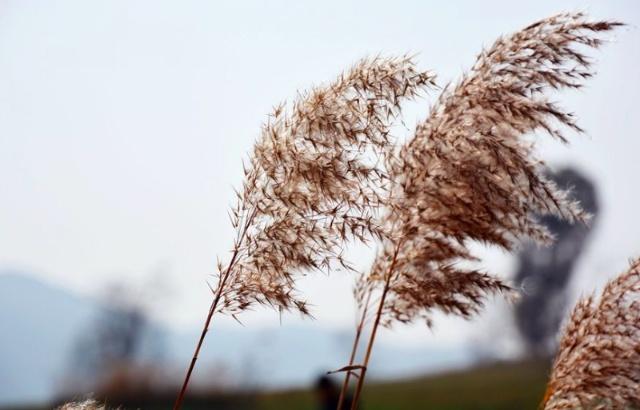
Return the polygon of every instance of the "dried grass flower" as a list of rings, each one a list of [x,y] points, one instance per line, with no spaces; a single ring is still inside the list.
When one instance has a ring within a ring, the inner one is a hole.
[[[61,406],[56,409],[58,410],[106,410],[105,405],[100,403],[92,399],[88,399],[83,401],[73,402],[66,403]]]
[[[545,175],[545,168],[526,136],[536,133],[546,133],[563,142],[567,141],[563,128],[581,132],[571,114],[549,100],[550,91],[569,88],[578,89],[593,73],[586,51],[600,46],[603,41],[599,35],[621,25],[616,22],[590,22],[583,13],[566,13],[543,19],[509,36],[499,38],[491,47],[480,54],[471,70],[458,82],[445,88],[425,121],[418,126],[413,137],[387,159],[390,182],[390,195],[383,224],[388,233],[384,236],[382,250],[376,258],[365,283],[377,292],[377,309],[352,408],[356,408],[378,324],[409,323],[422,318],[430,326],[433,309],[469,318],[482,307],[487,295],[511,290],[501,279],[473,268],[476,258],[467,246],[473,241],[511,250],[519,239],[529,238],[543,244],[552,240],[551,234],[533,215],[552,214],[572,222],[588,222],[589,216]]]
[[[554,362],[543,405],[545,410],[586,409],[619,409],[640,408],[640,258],[631,263],[629,270],[607,283],[598,301],[592,295],[581,299],[574,308],[564,329],[557,356]]]
[[[220,313],[235,315],[257,303],[273,307],[279,311],[296,310],[305,315],[309,314],[306,301],[297,294],[296,279],[307,271],[330,269],[337,266],[349,268],[348,262],[343,259],[342,252],[347,242],[380,239],[384,233],[377,223],[378,212],[385,204],[390,181],[383,163],[394,145],[390,133],[391,126],[399,115],[401,104],[433,85],[434,74],[418,70],[411,57],[395,58],[378,57],[362,60],[332,83],[300,94],[290,107],[278,106],[263,128],[245,169],[243,187],[237,194],[237,205],[232,209],[231,220],[236,232],[231,258],[226,264],[218,263],[219,273],[216,284],[212,289],[214,296],[205,325],[180,395],[174,408],[179,408],[191,373],[213,314]]]
[[[552,214],[572,222],[587,222],[589,216],[545,175],[544,165],[525,136],[542,131],[566,143],[562,127],[581,131],[571,114],[550,101],[548,93],[564,88],[580,88],[592,74],[591,63],[583,49],[597,47],[603,42],[596,36],[620,24],[613,22],[590,22],[580,13],[558,15],[539,21],[510,36],[498,39],[491,48],[482,52],[471,70],[456,85],[445,88],[426,121],[418,126],[414,136],[392,159],[390,167],[394,184],[386,223],[393,237],[373,266],[370,277],[373,281],[385,282],[391,269],[393,275],[383,313],[388,324],[393,321],[408,322],[420,316],[429,321],[428,312],[435,308],[466,317],[480,309],[484,294],[507,290],[502,281],[479,271],[460,267],[460,261],[476,261],[467,246],[471,240],[512,250],[517,239],[530,238],[543,244],[553,240],[545,225],[538,223],[534,215]]]
[[[433,84],[434,75],[418,71],[411,58],[376,58],[362,60],[332,84],[299,95],[290,110],[278,106],[264,127],[245,170],[245,182],[231,217],[233,226],[238,230],[231,261],[225,266],[220,265],[218,287],[224,288],[218,310],[233,314],[241,312],[255,302],[272,306],[280,310],[298,309],[303,315],[308,313],[305,302],[297,297],[295,285],[297,275],[312,270],[324,270],[334,266],[350,267],[342,255],[344,244],[352,240],[365,242],[372,238],[380,239],[383,233],[376,219],[379,210],[386,205],[389,178],[384,167],[384,159],[394,144],[390,137],[390,128],[400,112],[400,104]]]

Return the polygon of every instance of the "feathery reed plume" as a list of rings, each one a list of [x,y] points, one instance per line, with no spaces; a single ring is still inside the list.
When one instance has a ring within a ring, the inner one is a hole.
[[[471,70],[455,86],[445,88],[426,120],[418,126],[412,139],[387,160],[391,185],[385,227],[389,231],[368,276],[380,297],[351,408],[356,409],[379,324],[388,326],[395,322],[407,323],[421,318],[431,325],[430,312],[434,309],[469,318],[481,308],[487,295],[511,290],[499,279],[459,263],[476,260],[467,247],[469,241],[477,241],[511,250],[517,238],[530,238],[543,244],[553,239],[546,228],[537,222],[533,215],[553,214],[570,221],[587,221],[589,216],[551,181],[545,177],[543,163],[534,155],[533,146],[522,139],[526,134],[543,131],[565,143],[565,137],[558,125],[581,131],[571,115],[550,101],[546,95],[551,89],[578,88],[592,75],[590,60],[583,54],[583,49],[599,47],[603,41],[596,36],[619,25],[615,22],[588,22],[582,13],[559,14],[537,22],[506,38],[499,38],[491,48],[482,52]]]
[[[212,289],[214,296],[202,333],[182,388],[174,408],[180,407],[193,368],[213,314],[223,312],[234,316],[256,303],[271,306],[280,311],[294,309],[305,315],[309,313],[305,301],[298,297],[295,286],[296,275],[303,271],[328,269],[333,266],[350,267],[341,254],[344,243],[351,240],[363,241],[381,237],[382,231],[376,223],[377,209],[384,205],[388,180],[383,164],[392,144],[389,128],[400,112],[400,103],[414,97],[433,83],[433,74],[418,71],[410,57],[392,58],[378,57],[361,61],[331,84],[299,95],[288,113],[284,106],[277,107],[263,129],[245,170],[245,181],[231,216],[232,223],[237,233],[230,260],[224,267],[220,262],[217,285]]]
[[[57,408],[57,410],[106,410],[105,405],[101,404],[96,401],[92,399],[90,399],[80,402],[70,402],[63,405]]]
[[[583,408],[594,409],[615,409],[640,408],[640,259],[636,259],[631,265],[628,271],[608,282],[602,293],[599,301],[595,302],[593,295],[582,299],[577,303],[565,328],[543,402],[544,410],[557,410]]]

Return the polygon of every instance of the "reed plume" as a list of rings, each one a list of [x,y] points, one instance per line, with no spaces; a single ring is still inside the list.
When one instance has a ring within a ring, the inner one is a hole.
[[[88,399],[80,402],[72,402],[66,403],[59,407],[57,407],[57,410],[106,410],[106,406],[92,399]]]
[[[256,304],[271,306],[279,311],[296,310],[305,315],[309,314],[307,305],[297,292],[295,284],[297,277],[307,271],[328,269],[339,266],[350,269],[342,254],[343,245],[349,241],[364,241],[381,238],[384,232],[377,224],[378,210],[385,205],[389,179],[383,163],[393,144],[389,128],[400,113],[400,104],[433,84],[432,73],[418,71],[410,57],[392,58],[378,57],[361,61],[331,84],[300,94],[289,109],[283,106],[277,107],[263,128],[244,172],[244,183],[231,214],[231,221],[236,232],[231,258],[226,265],[218,264],[217,284],[212,289],[214,296],[204,327],[180,394],[173,408],[179,409],[193,368],[212,317],[216,313],[226,313],[234,316]]]
[[[377,307],[351,409],[357,406],[378,327],[423,319],[430,327],[432,310],[437,309],[449,314],[469,317],[481,309],[487,295],[512,291],[500,278],[470,267],[475,259],[467,245],[474,241],[511,250],[519,238],[528,238],[546,244],[553,238],[546,228],[537,222],[534,215],[552,214],[567,220],[586,222],[589,216],[550,180],[545,177],[544,165],[524,136],[542,131],[563,142],[567,142],[562,128],[581,131],[571,114],[549,100],[548,93],[557,89],[581,87],[584,80],[592,76],[591,61],[583,52],[601,46],[602,40],[597,36],[621,24],[614,22],[589,22],[582,13],[566,13],[544,19],[498,41],[479,55],[473,67],[457,84],[445,88],[425,121],[418,126],[413,137],[388,158],[387,165],[390,181],[390,195],[383,224],[388,233],[384,237],[381,251],[375,260],[365,282],[377,292]]]
[[[631,263],[629,270],[609,282],[604,289],[600,298],[597,302],[593,295],[581,299],[576,305],[565,327],[543,402],[544,410],[584,409],[617,409],[640,408],[640,258]]]

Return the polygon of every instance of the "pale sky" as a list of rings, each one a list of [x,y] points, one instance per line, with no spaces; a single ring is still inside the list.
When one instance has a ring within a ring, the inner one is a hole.
[[[545,140],[539,147],[550,164],[573,163],[597,182],[602,210],[588,254],[581,262],[572,289],[574,296],[588,291],[624,268],[630,257],[640,255],[640,194],[636,181],[639,173],[640,79],[640,3],[633,1],[500,1],[436,2],[418,1],[226,2],[204,1],[2,1],[0,7],[0,269],[23,269],[61,287],[93,295],[115,280],[130,280],[137,285],[162,281],[168,293],[155,304],[154,315],[169,325],[182,328],[199,326],[209,304],[206,276],[214,271],[216,256],[226,257],[233,235],[226,211],[234,200],[233,187],[241,185],[242,161],[258,135],[260,124],[274,105],[295,95],[296,91],[327,81],[361,57],[373,54],[417,53],[418,66],[436,71],[441,85],[456,78],[473,63],[476,54],[496,38],[558,11],[587,10],[593,18],[623,20],[631,25],[617,32],[613,42],[595,54],[598,74],[583,91],[567,94],[560,100],[577,115],[588,136],[575,136],[569,148]],[[330,278],[315,276],[301,285],[315,307],[316,326],[343,327],[353,323],[352,279],[339,272]],[[388,341],[402,343],[448,343],[475,328],[460,321],[439,320],[434,334],[419,327],[382,333]],[[499,251],[488,252],[486,266],[507,275],[512,271],[511,259]],[[278,326],[278,317],[273,312],[260,311],[244,315],[247,325]],[[409,128],[426,115],[430,98],[411,104],[406,116]],[[355,264],[366,268],[367,260],[358,252]],[[285,316],[285,323],[298,323],[298,316]]]

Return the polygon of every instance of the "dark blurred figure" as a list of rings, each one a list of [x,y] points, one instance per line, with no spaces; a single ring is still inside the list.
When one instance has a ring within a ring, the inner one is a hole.
[[[336,410],[338,403],[340,392],[340,388],[331,377],[325,375],[318,377],[315,388],[317,400],[319,405],[318,410]],[[343,409],[350,409],[352,404],[352,399],[348,394],[344,401]]]
[[[529,356],[544,357],[552,354],[557,333],[562,320],[566,302],[566,287],[573,272],[574,267],[583,250],[591,228],[580,223],[572,224],[552,216],[544,216],[539,219],[556,237],[556,241],[550,247],[544,247],[533,244],[526,245],[519,255],[519,267],[514,280],[523,288],[523,295],[516,307],[515,312],[517,327],[525,342]],[[549,176],[561,188],[571,190],[572,199],[579,201],[583,209],[593,215],[592,226],[598,211],[597,193],[594,184],[575,169],[567,168]]]

